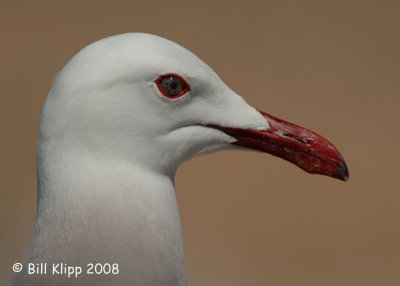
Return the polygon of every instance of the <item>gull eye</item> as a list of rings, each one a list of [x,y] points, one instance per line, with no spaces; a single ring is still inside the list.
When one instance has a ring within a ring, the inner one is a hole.
[[[182,96],[187,93],[190,89],[189,86],[184,79],[177,75],[173,74],[169,74],[159,77],[156,81],[156,83],[161,93],[165,96],[169,98],[177,98]]]

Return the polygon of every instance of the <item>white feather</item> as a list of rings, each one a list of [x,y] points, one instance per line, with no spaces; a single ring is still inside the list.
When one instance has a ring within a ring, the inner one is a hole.
[[[71,280],[61,276],[47,275],[29,275],[24,271],[14,277],[9,285],[181,285],[186,285],[185,263],[179,214],[174,191],[174,177],[177,167],[183,162],[197,155],[230,148],[235,139],[217,130],[198,124],[215,124],[228,127],[247,128],[265,130],[269,128],[267,121],[253,108],[224,84],[209,67],[189,51],[170,41],[157,36],[137,33],[130,33],[110,37],[91,44],[73,57],[57,76],[48,97],[43,111],[38,142],[38,169],[39,187],[37,219],[32,243],[24,261],[25,266],[29,263],[61,262],[84,267],[88,262],[119,263],[119,275],[101,275],[96,277],[83,274],[77,279]],[[168,73],[178,74],[190,84],[190,92],[181,98],[171,99],[164,97],[156,86],[155,81],[159,76]]]

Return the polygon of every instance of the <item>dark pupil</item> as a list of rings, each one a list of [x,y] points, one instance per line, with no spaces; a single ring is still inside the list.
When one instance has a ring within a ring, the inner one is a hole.
[[[183,91],[184,87],[182,81],[175,77],[166,77],[161,81],[161,85],[165,93],[170,96],[176,96],[180,94]]]

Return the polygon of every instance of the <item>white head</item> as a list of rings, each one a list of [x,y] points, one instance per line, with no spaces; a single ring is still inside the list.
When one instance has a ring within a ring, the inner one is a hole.
[[[199,154],[240,146],[255,149],[281,157],[312,173],[317,173],[346,179],[347,170],[340,154],[328,141],[313,132],[278,119],[257,110],[250,106],[221,81],[214,71],[189,51],[173,42],[157,36],[139,33],[129,33],[106,38],[90,45],[78,53],[63,69],[58,75],[51,91],[44,110],[39,143],[54,140],[66,146],[77,145],[92,152],[113,158],[120,158],[172,176],[180,163]],[[176,84],[181,85],[183,91],[172,96],[167,95],[161,80],[172,74]]]
[[[45,108],[41,129],[41,140],[60,140],[60,135],[66,144],[76,144],[91,150],[137,162],[143,166],[155,169],[162,172],[173,173],[180,163],[198,154],[229,148],[236,139],[219,130],[204,125],[216,125],[245,129],[268,130],[268,123],[263,116],[225,85],[213,70],[188,50],[166,39],[153,35],[138,33],[130,33],[110,37],[91,44],[78,53],[63,69],[57,76]],[[190,89],[185,94],[173,98],[166,96],[156,82],[161,77],[169,74],[178,75]]]

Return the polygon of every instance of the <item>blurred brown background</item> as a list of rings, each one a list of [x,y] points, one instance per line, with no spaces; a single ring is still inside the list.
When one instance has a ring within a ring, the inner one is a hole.
[[[400,286],[400,128],[400,1],[103,1],[0,1],[0,107],[1,149],[0,174],[0,284],[4,285],[12,275],[11,266],[22,259],[30,241],[36,211],[36,140],[41,109],[55,73],[79,50],[91,42],[110,35],[132,31],[139,31],[157,34],[178,42],[196,54],[213,68],[229,86],[253,105],[267,112],[317,131],[332,141],[342,151],[350,170],[350,181],[346,183],[325,177],[309,175],[285,161],[267,155],[249,152],[224,152],[198,158],[185,164],[178,171],[176,185],[183,225],[189,285],[283,285]]]

